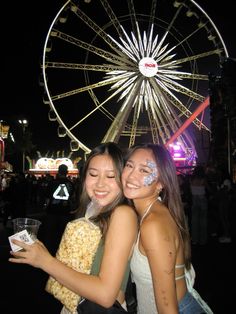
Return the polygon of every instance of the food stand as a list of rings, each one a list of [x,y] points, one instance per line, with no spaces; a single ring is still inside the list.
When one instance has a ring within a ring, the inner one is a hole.
[[[68,169],[68,175],[73,177],[77,177],[79,172],[76,166],[72,161],[71,159],[67,158],[60,158],[52,159],[54,158],[41,157],[43,158],[39,158],[35,164],[35,166],[29,169],[29,173],[33,174],[37,177],[47,174],[49,174],[55,177],[58,172],[58,167],[62,164],[63,164],[67,165]]]

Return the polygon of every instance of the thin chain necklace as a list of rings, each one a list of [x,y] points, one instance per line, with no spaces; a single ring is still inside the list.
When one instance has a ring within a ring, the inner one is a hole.
[[[145,218],[152,206],[156,201],[156,198],[152,203],[148,205],[144,212],[144,213],[141,218],[140,221],[140,226],[142,222],[144,218]]]

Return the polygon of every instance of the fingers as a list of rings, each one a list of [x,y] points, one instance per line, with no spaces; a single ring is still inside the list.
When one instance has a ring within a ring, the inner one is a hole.
[[[10,251],[10,254],[14,256],[8,259],[8,261],[15,263],[24,263],[24,261],[25,259],[23,254],[25,253],[20,251],[16,252]]]
[[[8,259],[9,262],[19,264],[27,264],[36,267],[40,267],[40,263],[45,260],[49,254],[49,253],[43,244],[43,243],[38,240],[37,240],[32,244],[27,244],[21,241],[15,240],[14,238],[14,244],[18,245],[23,250],[15,251],[10,251],[10,254],[13,256]]]
[[[27,251],[31,246],[35,244],[35,243],[41,245],[39,246],[44,246],[42,242],[37,239],[31,244],[26,244],[28,243],[24,242],[14,239],[12,239],[12,242],[17,245],[21,247],[22,248]]]
[[[26,264],[25,259],[23,258],[9,258],[8,261],[14,263],[22,264]]]
[[[12,239],[12,243],[13,243],[22,248],[26,250],[28,246],[29,248],[29,245],[24,242],[14,239]]]
[[[18,263],[19,264],[24,262],[22,261],[23,259],[18,258],[20,259],[16,258],[9,258],[8,261],[14,263]]]

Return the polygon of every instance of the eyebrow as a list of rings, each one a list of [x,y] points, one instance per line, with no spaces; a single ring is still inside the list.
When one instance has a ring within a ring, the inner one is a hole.
[[[88,170],[91,170],[100,171],[100,169],[91,167],[89,167]],[[108,169],[104,171],[109,172],[115,172],[113,173],[117,172],[113,169]]]
[[[152,170],[153,169],[149,166],[145,164],[142,164],[143,167],[147,168]]]
[[[153,169],[151,167],[146,164],[140,163],[142,164],[138,164],[141,165],[143,167],[145,167],[151,169]],[[129,162],[133,164],[135,163],[133,161],[129,159],[129,160],[126,161]]]

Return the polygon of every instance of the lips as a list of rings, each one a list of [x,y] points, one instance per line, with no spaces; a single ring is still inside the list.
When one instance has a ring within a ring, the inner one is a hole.
[[[94,194],[96,198],[103,198],[107,196],[108,194],[108,192],[106,191],[94,191]]]
[[[140,186],[129,182],[127,182],[126,185],[127,188],[132,189],[138,189],[139,187]]]

